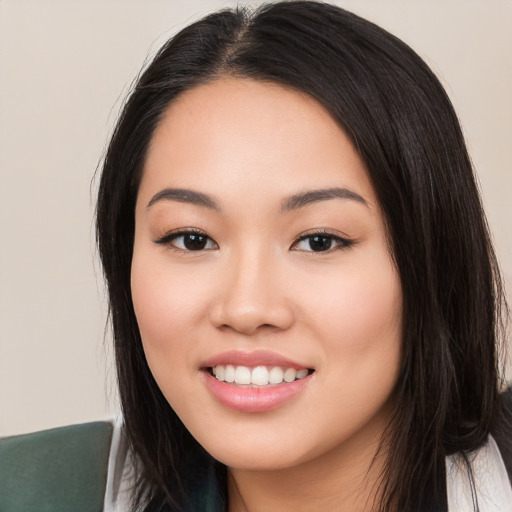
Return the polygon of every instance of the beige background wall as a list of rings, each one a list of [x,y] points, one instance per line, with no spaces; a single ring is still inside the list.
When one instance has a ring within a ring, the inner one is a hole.
[[[78,0],[0,0],[0,434],[11,434],[103,417],[115,411],[116,399],[110,348],[104,343],[105,301],[100,269],[95,256],[93,229],[94,187],[90,184],[119,108],[131,82],[148,54],[154,52],[167,36],[202,14],[223,6],[235,6],[235,1],[194,0],[178,1]],[[512,279],[512,96],[512,0],[345,0],[337,3],[374,21],[398,35],[419,52],[440,76],[458,110],[480,179],[488,215],[509,287]]]

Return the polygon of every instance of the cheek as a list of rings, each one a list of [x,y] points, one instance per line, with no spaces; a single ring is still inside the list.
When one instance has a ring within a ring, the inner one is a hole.
[[[325,282],[324,293],[311,294],[308,299],[307,317],[310,328],[322,343],[324,351],[322,364],[327,370],[322,376],[326,388],[332,388],[337,390],[328,407],[336,409],[336,403],[344,403],[356,418],[360,416],[357,412],[362,406],[361,417],[370,412],[386,401],[394,386],[399,373],[401,357],[402,323],[402,297],[399,277],[391,262],[381,258],[381,265],[363,266],[343,272],[343,276],[330,279],[331,285]]]
[[[338,285],[320,299],[318,297],[311,305],[310,315],[311,323],[324,343],[325,353],[324,366],[326,370],[322,377],[326,389],[337,389],[335,393],[325,399],[330,401],[325,408],[334,411],[339,409],[339,403],[344,404],[345,412],[333,413],[342,416],[347,425],[365,421],[385,404],[392,392],[400,371],[402,330],[402,297],[399,277],[392,266],[379,266],[377,271],[354,272],[337,281]],[[338,415],[335,422],[340,423]]]
[[[400,286],[398,277],[394,271],[377,273],[355,272],[348,275],[344,275],[342,279],[332,279],[332,284],[323,295],[317,294],[309,298],[309,310],[316,326],[323,332],[326,337],[340,340],[335,346],[363,351],[368,348],[374,348],[378,340],[395,340],[400,337],[402,304]]]
[[[197,299],[205,292],[201,287],[201,280],[196,280],[192,284],[184,272],[177,272],[164,266],[163,270],[159,263],[142,255],[134,254],[131,277],[132,299],[145,353],[149,364],[156,378],[162,360],[170,370],[177,371],[184,365],[184,357],[188,361],[193,354],[190,349],[193,345],[193,325],[197,325],[197,318],[201,316],[205,303]]]

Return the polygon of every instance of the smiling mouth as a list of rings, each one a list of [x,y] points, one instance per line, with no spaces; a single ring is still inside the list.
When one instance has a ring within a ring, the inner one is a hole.
[[[314,369],[303,368],[299,369],[276,366],[261,366],[251,367],[239,365],[231,365],[217,365],[212,367],[208,367],[207,371],[218,380],[239,387],[250,387],[255,388],[277,386],[286,383],[290,383],[304,378],[314,372]]]

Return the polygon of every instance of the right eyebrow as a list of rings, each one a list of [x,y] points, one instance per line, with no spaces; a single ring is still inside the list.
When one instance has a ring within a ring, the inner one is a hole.
[[[159,201],[168,200],[197,205],[201,206],[220,212],[221,209],[216,201],[209,195],[189,189],[173,188],[164,188],[153,196],[146,207],[148,209]]]

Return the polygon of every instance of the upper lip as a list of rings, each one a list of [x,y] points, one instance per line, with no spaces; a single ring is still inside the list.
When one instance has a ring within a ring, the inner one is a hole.
[[[248,352],[232,350],[218,354],[204,361],[201,365],[202,368],[214,367],[218,365],[225,365],[229,364],[234,365],[251,367],[262,366],[277,366],[285,368],[292,368],[299,369],[311,367],[292,360],[279,354],[270,351],[262,350],[257,350]]]

